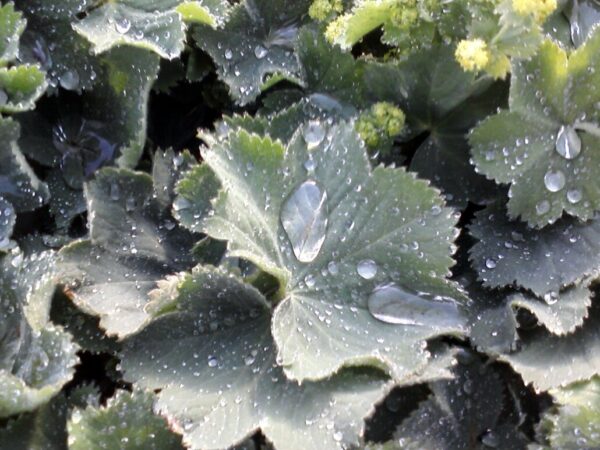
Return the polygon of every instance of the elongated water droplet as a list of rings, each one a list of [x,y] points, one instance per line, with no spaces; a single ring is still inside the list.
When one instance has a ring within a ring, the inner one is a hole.
[[[370,295],[368,301],[368,308],[373,317],[383,322],[401,325],[428,326],[439,328],[455,328],[462,329],[465,325],[466,319],[455,301],[450,299],[442,300],[437,300],[428,294],[418,294],[411,290],[406,289],[392,283],[377,287]]]
[[[377,273],[378,269],[377,265],[374,260],[369,259],[360,261],[357,265],[357,273],[363,278],[368,280],[374,278]]]
[[[260,45],[257,45],[254,50],[255,55],[257,59],[261,59],[265,57],[267,55],[268,51],[267,49]]]
[[[546,188],[551,192],[557,192],[561,190],[565,185],[565,177],[562,171],[558,170],[554,171],[550,170],[545,174],[544,179],[544,183]]]
[[[556,140],[556,151],[563,157],[570,160],[575,158],[581,153],[581,140],[574,127],[569,125],[567,126],[562,126],[559,131]]]
[[[327,223],[327,195],[314,180],[308,180],[303,183],[291,194],[282,207],[280,219],[283,227],[291,243],[295,256],[300,262],[312,262],[318,254],[325,239]]]
[[[309,150],[318,146],[322,142],[325,136],[326,131],[323,125],[318,121],[309,121],[309,123],[304,127],[303,132],[303,137],[306,142]]]

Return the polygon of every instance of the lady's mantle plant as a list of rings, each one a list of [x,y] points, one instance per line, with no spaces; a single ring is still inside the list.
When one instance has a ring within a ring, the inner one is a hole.
[[[13,0],[0,6],[0,447],[4,449],[356,449],[599,448],[597,383],[600,372],[600,307],[596,298],[600,265],[598,158],[600,147],[600,6],[597,0],[276,0]]]

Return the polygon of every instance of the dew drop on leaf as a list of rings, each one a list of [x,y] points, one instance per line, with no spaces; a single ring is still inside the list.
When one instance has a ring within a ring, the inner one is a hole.
[[[360,261],[357,265],[357,273],[363,278],[368,280],[374,278],[377,273],[378,269],[377,265],[374,260],[369,259]]]
[[[489,269],[494,269],[496,266],[496,262],[494,259],[488,258],[485,263],[486,267]]]
[[[536,212],[538,215],[542,215],[547,213],[550,209],[550,203],[546,200],[541,200],[536,206]]]
[[[582,197],[582,195],[581,191],[580,191],[576,189],[572,190],[567,191],[567,199],[571,204],[575,204],[581,201]]]
[[[68,71],[59,76],[59,80],[61,87],[67,90],[76,90],[79,85],[80,78],[77,72],[72,71]]]
[[[265,57],[267,55],[268,51],[267,49],[260,45],[257,45],[254,50],[254,53],[257,59],[261,59]]]
[[[115,21],[115,30],[120,34],[124,34],[128,32],[131,28],[131,22],[126,18],[120,18]]]
[[[308,180],[303,183],[291,194],[282,207],[280,219],[283,227],[289,239],[296,257],[300,262],[311,262],[317,257],[325,238],[327,223],[327,194],[314,180]]]
[[[563,157],[570,160],[575,158],[581,153],[581,140],[574,127],[570,126],[562,126],[559,131],[556,140],[556,151]]]
[[[460,327],[464,325],[465,319],[454,300],[437,300],[427,294],[419,294],[414,291],[406,289],[392,283],[379,286],[372,292],[368,299],[368,308],[373,317],[383,322],[392,324],[421,326],[428,325],[439,327]]]
[[[233,56],[233,55],[232,51],[230,49],[226,49],[225,53],[224,54],[226,60],[231,60]]]
[[[551,192],[557,192],[561,190],[565,185],[565,177],[562,171],[558,170],[554,171],[550,170],[545,174],[544,179],[544,184],[547,189]]]
[[[307,143],[308,149],[314,148],[320,144],[323,140],[325,136],[326,131],[322,124],[318,121],[309,121],[309,123],[304,127],[303,132],[303,136],[306,143]]]

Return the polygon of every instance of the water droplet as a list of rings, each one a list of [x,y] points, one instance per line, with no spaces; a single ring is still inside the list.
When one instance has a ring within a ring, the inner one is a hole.
[[[120,18],[115,21],[115,30],[120,34],[124,34],[128,32],[131,28],[131,22],[126,18]]]
[[[325,239],[327,223],[327,195],[314,180],[308,180],[303,183],[291,194],[282,207],[280,219],[283,227],[291,243],[296,258],[302,262],[312,262],[318,254]]]
[[[327,266],[327,269],[331,275],[335,275],[339,273],[339,270],[336,262],[334,261],[330,261]]]
[[[192,205],[190,201],[183,197],[177,197],[173,203],[173,209],[176,211],[180,211],[185,209],[189,209]]]
[[[485,262],[485,266],[489,269],[494,269],[496,266],[497,265],[495,260],[490,258],[487,258]]]
[[[546,200],[541,200],[536,206],[536,212],[538,215],[542,215],[548,213],[550,209],[550,203]]]
[[[368,301],[368,308],[373,317],[383,322],[392,324],[429,326],[439,328],[464,328],[465,318],[459,309],[458,304],[452,299],[439,300],[428,294],[421,294],[401,287],[392,283],[377,287],[370,295]]]
[[[563,157],[570,160],[575,158],[581,153],[581,140],[574,127],[569,125],[567,126],[562,126],[559,131],[556,140],[556,151]]]
[[[544,297],[543,296],[545,302],[549,305],[553,305],[557,303],[558,299],[558,293],[553,291],[550,292],[545,294]]]
[[[303,129],[303,136],[306,143],[307,143],[308,149],[314,148],[320,144],[323,140],[325,136],[326,132],[325,127],[318,121],[314,120],[309,122]]]
[[[356,269],[358,274],[363,278],[368,280],[374,278],[377,273],[378,269],[377,265],[374,261],[370,259],[366,259],[359,262]]]
[[[230,49],[226,49],[225,53],[224,54],[226,60],[231,60],[233,56],[233,55],[232,51]]]
[[[499,443],[498,439],[494,433],[490,430],[489,430],[482,436],[481,441],[486,447],[495,448],[499,445]]]
[[[218,362],[217,358],[214,356],[209,356],[208,359],[208,366],[213,368],[217,366]]]
[[[267,55],[268,51],[267,49],[260,45],[257,45],[254,50],[254,53],[257,59],[261,59],[265,57]]]
[[[341,431],[337,431],[333,434],[333,438],[336,442],[340,442],[343,438],[343,433]]]
[[[575,189],[573,190],[569,190],[567,193],[567,198],[570,203],[575,204],[582,200],[582,194],[580,190]]]
[[[79,85],[80,78],[77,72],[72,71],[68,71],[59,76],[59,80],[61,87],[67,90],[76,90]]]
[[[304,164],[304,168],[305,168],[307,172],[311,173],[315,170],[317,165],[315,161],[312,159],[308,159]]]
[[[550,170],[545,174],[544,179],[544,183],[547,189],[551,192],[557,192],[561,190],[565,185],[565,176],[561,170],[552,171]]]

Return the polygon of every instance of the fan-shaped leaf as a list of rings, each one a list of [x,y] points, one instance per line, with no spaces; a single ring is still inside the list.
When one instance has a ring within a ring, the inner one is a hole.
[[[479,171],[500,183],[510,184],[508,211],[512,218],[519,216],[537,228],[556,221],[564,211],[585,220],[590,219],[594,211],[600,209],[600,178],[594,169],[598,164],[595,149],[600,143],[600,111],[595,106],[600,99],[600,73],[597,69],[600,52],[600,31],[596,31],[585,44],[568,56],[558,45],[550,41],[545,42],[536,56],[529,60],[516,63],[511,77],[510,109],[489,117],[475,129],[470,138],[474,162]]]
[[[276,351],[270,330],[271,312],[268,303],[258,291],[218,269],[200,266],[181,283],[171,312],[159,317],[125,342],[123,365],[127,379],[150,389],[161,389],[157,407],[184,435],[184,442],[194,448],[225,448],[242,441],[259,429],[279,449],[329,448],[335,449],[357,444],[364,427],[362,420],[370,411],[373,403],[384,395],[385,381],[377,374],[345,373],[319,383],[306,382],[301,385],[287,379],[276,361]]]
[[[349,123],[328,129],[322,122],[314,122],[296,134],[288,146],[239,131],[202,154],[224,188],[214,202],[214,215],[209,215],[203,228],[211,237],[227,240],[230,255],[248,259],[279,279],[282,301],[274,312],[273,331],[286,374],[297,379],[313,379],[327,376],[348,364],[376,363],[385,365],[399,380],[418,371],[428,359],[422,341],[438,334],[462,332],[464,320],[457,300],[434,298],[435,294],[453,296],[460,300],[461,293],[444,279],[451,264],[454,216],[434,190],[404,171],[380,167],[371,172],[365,150]],[[411,306],[405,309],[401,301],[407,301]],[[369,296],[374,312],[369,313]]]

